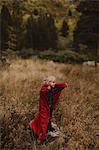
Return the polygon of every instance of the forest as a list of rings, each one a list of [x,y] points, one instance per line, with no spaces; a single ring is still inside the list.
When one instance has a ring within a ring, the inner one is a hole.
[[[1,57],[10,53],[15,53],[23,58],[28,58],[34,55],[36,55],[41,58],[50,59],[54,61],[65,62],[81,63],[81,62],[89,60],[93,60],[98,61],[99,55],[99,2],[95,0],[90,2],[90,0],[79,1],[79,0],[64,1],[46,0],[41,0],[37,1],[33,0],[11,0],[7,1],[5,0],[1,0],[0,12],[1,36],[0,40],[1,50],[0,48],[1,53]],[[56,51],[58,52],[56,55]]]

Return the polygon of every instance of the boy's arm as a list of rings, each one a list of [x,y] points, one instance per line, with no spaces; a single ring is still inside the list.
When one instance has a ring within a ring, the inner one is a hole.
[[[56,83],[54,89],[53,88],[53,93],[56,94],[56,93],[61,91],[68,86],[67,85],[66,83],[65,83]]]
[[[63,88],[63,89],[68,87],[68,84],[66,83],[56,83],[55,86],[59,88]]]
[[[51,108],[53,101],[53,95],[54,97],[52,90],[49,90],[46,94],[49,105]]]
[[[51,88],[49,85],[45,85],[47,86],[43,86],[40,91],[40,93],[44,94],[48,93],[49,90],[50,92]]]

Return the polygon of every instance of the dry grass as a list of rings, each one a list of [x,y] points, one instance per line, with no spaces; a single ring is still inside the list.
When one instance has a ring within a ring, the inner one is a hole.
[[[98,118],[99,114],[98,112],[99,104],[98,106],[99,94],[99,72],[98,68],[88,67],[83,67],[78,65],[74,65],[54,63],[50,61],[43,61],[36,59],[24,60],[19,59],[15,60],[12,60],[10,66],[5,68],[0,68],[0,99],[1,107],[0,105],[1,125],[1,150],[40,150],[38,149],[46,150],[98,150],[98,135],[99,137],[98,130]],[[62,112],[62,123],[60,126],[61,131],[65,134],[65,139],[57,139],[51,142],[46,145],[36,145],[31,139],[27,129],[27,126],[30,120],[36,115],[38,108],[39,90],[42,83],[43,76],[50,75],[50,74],[55,75],[59,81],[67,81],[69,85],[68,89],[64,90],[60,98],[61,100],[54,114],[56,120],[60,125],[60,115]]]

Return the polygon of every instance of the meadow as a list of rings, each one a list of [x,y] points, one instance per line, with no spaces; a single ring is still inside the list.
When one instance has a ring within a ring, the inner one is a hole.
[[[99,136],[98,132],[99,104],[98,106],[99,94],[99,68],[90,67],[86,66],[78,65],[57,63],[52,61],[42,60],[36,58],[26,59],[17,58],[10,61],[10,65],[6,65],[0,68],[0,106],[1,138],[1,149],[4,150],[64,150],[98,150],[98,136]],[[40,88],[43,83],[43,78],[48,75],[53,75],[57,77],[57,81],[64,82],[68,82],[68,88],[64,90],[60,97],[58,105],[56,110],[53,115],[53,119],[57,124],[60,129],[64,134],[65,138],[54,139],[53,141],[49,142],[45,145],[38,145],[34,142],[32,140],[28,131],[28,124],[33,117],[38,113],[39,99],[39,92]]]

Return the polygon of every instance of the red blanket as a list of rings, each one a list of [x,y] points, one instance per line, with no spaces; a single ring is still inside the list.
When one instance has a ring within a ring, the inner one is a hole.
[[[46,95],[46,94],[49,90],[48,87],[49,86],[45,84],[45,85],[42,86],[40,91],[40,95],[39,108],[39,112],[37,116],[29,123],[29,127],[33,130],[34,133],[40,140],[42,142],[45,140],[46,136],[46,132],[48,125],[50,117],[50,110],[48,102]],[[55,95],[54,95],[53,110],[56,108],[56,105],[59,97],[61,93],[61,91],[57,91]],[[56,83],[55,86],[62,87],[64,87],[65,89],[66,85],[65,83]]]

